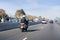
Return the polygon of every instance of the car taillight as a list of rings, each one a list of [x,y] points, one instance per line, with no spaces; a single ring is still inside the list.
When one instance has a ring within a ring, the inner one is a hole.
[[[24,26],[24,24],[20,24],[20,26]]]

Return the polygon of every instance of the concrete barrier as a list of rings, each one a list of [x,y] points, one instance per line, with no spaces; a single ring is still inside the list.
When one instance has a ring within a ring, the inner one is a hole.
[[[5,30],[14,29],[15,28],[19,28],[19,24],[21,23],[0,23],[0,31]],[[28,24],[30,25],[28,26],[39,24],[39,22],[32,22]]]
[[[9,29],[16,28],[20,27],[19,26],[18,27],[19,23],[0,23],[0,30],[4,30]]]

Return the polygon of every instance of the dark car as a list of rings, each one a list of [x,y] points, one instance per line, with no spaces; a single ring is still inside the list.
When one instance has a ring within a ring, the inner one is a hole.
[[[53,20],[48,21],[51,23],[53,23]]]

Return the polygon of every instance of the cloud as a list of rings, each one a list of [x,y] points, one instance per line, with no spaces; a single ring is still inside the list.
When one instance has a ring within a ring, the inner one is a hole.
[[[14,14],[17,9],[22,9],[20,8],[24,9],[24,11],[28,14],[36,15],[37,16],[41,16],[49,18],[55,18],[56,16],[60,16],[60,1],[58,0],[12,0],[8,1],[6,0],[4,1],[0,1],[0,8],[4,8],[2,9],[6,10],[6,12],[10,15]]]

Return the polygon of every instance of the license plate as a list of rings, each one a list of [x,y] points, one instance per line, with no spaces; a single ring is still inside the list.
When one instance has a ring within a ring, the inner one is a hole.
[[[20,27],[23,28],[23,26]]]

